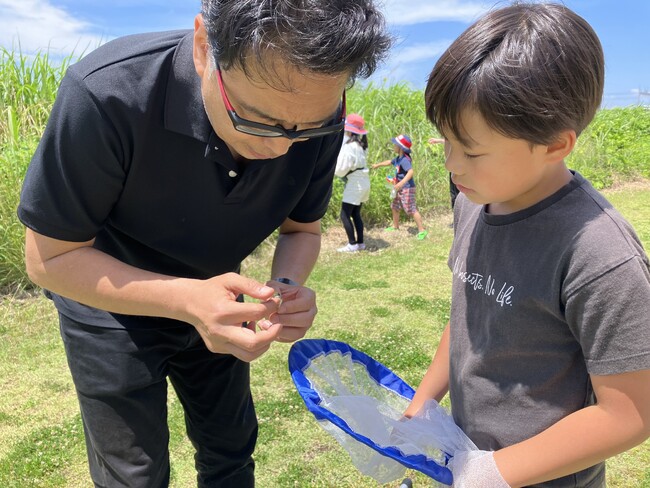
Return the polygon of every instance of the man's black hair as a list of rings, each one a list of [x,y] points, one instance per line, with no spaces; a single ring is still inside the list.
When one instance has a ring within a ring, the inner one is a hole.
[[[348,73],[351,81],[370,76],[387,54],[393,40],[386,30],[384,17],[371,0],[202,0],[202,13],[214,59],[222,69],[239,68],[248,74],[252,60],[259,73],[273,74],[275,67],[273,63],[277,59],[302,72],[330,75]]]

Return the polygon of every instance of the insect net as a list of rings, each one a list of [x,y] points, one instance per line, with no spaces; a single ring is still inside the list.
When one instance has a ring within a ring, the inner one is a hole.
[[[359,471],[381,483],[391,482],[403,476],[407,467],[415,469],[444,484],[452,485],[452,475],[446,464],[456,451],[468,451],[478,449],[455,423],[448,411],[433,400],[429,400],[413,418],[407,419],[402,416],[414,394],[414,390],[390,370],[369,356],[342,342],[319,339],[306,339],[294,343],[289,354],[289,367],[293,381],[306,406],[326,431],[334,437],[351,456],[352,461]]]

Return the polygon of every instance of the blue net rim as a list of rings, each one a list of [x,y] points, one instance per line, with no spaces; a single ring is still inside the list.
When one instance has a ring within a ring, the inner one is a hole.
[[[451,485],[453,478],[450,470],[424,455],[405,455],[398,448],[391,446],[380,446],[370,439],[352,430],[344,420],[329,410],[321,406],[322,399],[318,392],[312,388],[311,384],[305,376],[304,372],[312,360],[320,356],[335,352],[350,356],[353,361],[363,365],[367,370],[369,375],[380,385],[407,399],[411,400],[415,392],[407,383],[382,364],[360,351],[343,342],[324,339],[303,339],[293,344],[290,350],[288,359],[290,374],[298,392],[308,409],[318,421],[326,420],[335,425],[357,441],[390,458],[409,468],[419,471],[441,483]]]

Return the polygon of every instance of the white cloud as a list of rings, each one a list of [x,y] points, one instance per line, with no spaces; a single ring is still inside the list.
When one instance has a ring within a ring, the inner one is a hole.
[[[433,42],[409,45],[402,48],[396,48],[391,54],[384,64],[371,76],[370,80],[379,85],[400,82],[407,82],[417,89],[421,89],[426,81],[426,77],[436,61],[439,57],[447,48],[451,44],[452,40],[441,40]]]
[[[391,72],[413,69],[413,65],[426,61],[436,61],[442,53],[446,50],[453,41],[450,39],[442,39],[426,43],[419,43],[407,45],[400,47],[400,45],[394,48],[386,62],[383,70]]]
[[[80,54],[86,50],[95,48],[102,42],[108,40],[93,31],[93,26],[86,22],[75,18],[64,10],[54,6],[46,0],[0,0],[0,45],[10,50],[20,50],[24,53],[32,53],[38,51],[46,51],[50,53],[67,55],[73,52]]]
[[[489,3],[485,2],[456,0],[385,0],[383,6],[383,10],[388,23],[395,25],[410,25],[427,22],[438,21],[452,21],[471,22],[475,20],[492,6],[494,2]]]
[[[410,45],[400,50],[397,50],[392,54],[389,62],[393,64],[401,63],[400,64],[417,62],[425,60],[437,59],[449,46],[454,40],[440,40],[435,42],[415,44]]]

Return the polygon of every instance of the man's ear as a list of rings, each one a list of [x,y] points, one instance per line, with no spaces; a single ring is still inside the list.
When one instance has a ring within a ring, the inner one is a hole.
[[[194,24],[193,51],[193,58],[196,72],[202,79],[205,70],[209,69],[210,64],[209,59],[209,45],[207,36],[207,32],[205,28],[203,19],[201,14],[199,14],[195,17]]]
[[[575,146],[577,138],[576,132],[573,130],[566,130],[561,132],[553,142],[547,145],[546,154],[546,158],[548,162],[553,163],[561,162],[571,153]]]

